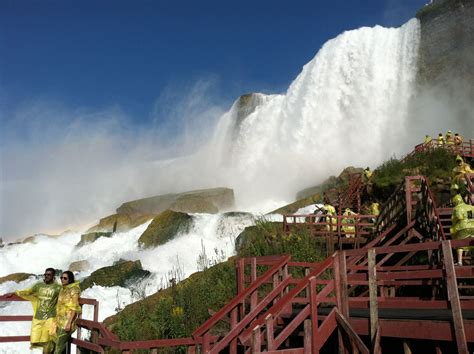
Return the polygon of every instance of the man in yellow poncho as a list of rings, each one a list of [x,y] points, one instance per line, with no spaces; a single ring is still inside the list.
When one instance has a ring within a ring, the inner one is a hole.
[[[56,318],[55,318],[52,330],[53,334],[52,341],[55,343],[54,354],[62,354],[66,348],[66,345],[72,333],[76,328],[76,321],[79,313],[81,313],[81,308],[79,303],[80,291],[79,281],[75,281],[74,274],[70,271],[66,271],[62,273],[61,278],[62,287],[59,294],[56,309]]]
[[[438,135],[437,142],[438,146],[443,146],[445,143],[445,139],[442,133],[439,133]]]
[[[47,354],[51,353],[51,341],[50,332],[53,321],[56,315],[56,305],[61,286],[55,282],[55,270],[52,268],[46,268],[43,282],[37,283],[31,288],[6,294],[8,298],[15,294],[24,299],[31,301],[33,308],[33,316],[30,340],[31,348],[43,347],[43,353]]]
[[[454,145],[454,137],[451,130],[448,130],[447,134],[446,132],[446,136],[445,140],[447,145]]]
[[[354,238],[355,236],[355,225],[356,221],[354,217],[349,217],[352,216],[358,215],[349,208],[346,208],[343,214],[344,218],[342,220],[342,229],[346,234],[346,238]]]
[[[454,210],[453,208],[451,222],[452,220],[452,226],[450,230],[452,237],[456,240],[463,239],[474,236],[474,206],[469,205],[463,202],[462,196],[458,194],[453,197]],[[458,264],[462,266],[463,258],[463,252],[468,251],[470,247],[458,248],[457,251]]]
[[[323,207],[322,209],[326,216],[325,218],[327,231],[336,231],[337,229],[337,224],[336,211],[335,207],[330,204],[326,202]]]

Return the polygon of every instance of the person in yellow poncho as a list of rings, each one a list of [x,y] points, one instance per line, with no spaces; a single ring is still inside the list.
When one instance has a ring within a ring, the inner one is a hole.
[[[354,216],[358,215],[349,208],[346,208],[343,214],[344,218],[342,220],[342,229],[346,234],[346,238],[355,238],[356,228],[355,229],[356,220],[355,218],[350,216]]]
[[[43,353],[47,354],[51,353],[51,340],[50,331],[54,318],[56,315],[56,305],[61,286],[55,282],[55,268],[47,268],[44,274],[44,278],[43,282],[37,283],[31,288],[6,294],[7,297],[11,297],[15,294],[24,299],[31,301],[33,308],[33,316],[30,340],[31,348],[43,348]]]
[[[62,273],[61,278],[62,287],[59,294],[56,309],[56,316],[52,328],[52,340],[54,344],[54,354],[62,354],[71,335],[76,330],[76,321],[79,313],[81,313],[81,308],[79,303],[80,291],[79,281],[75,281],[74,274],[70,271],[66,271]]]
[[[461,195],[457,194],[453,198],[454,209],[453,209],[451,221],[452,221],[452,226],[450,230],[453,239],[458,240],[467,238],[474,237],[474,206],[466,204],[462,199]],[[462,248],[458,248],[457,251],[458,265],[463,265],[463,252],[471,250],[471,247],[464,247]]]

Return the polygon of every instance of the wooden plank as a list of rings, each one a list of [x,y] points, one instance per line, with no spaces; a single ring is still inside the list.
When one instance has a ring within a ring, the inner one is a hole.
[[[317,334],[313,336],[316,337],[317,341],[315,348],[313,348],[313,352],[316,353],[320,350],[327,340],[337,327],[336,316],[335,317],[336,312],[336,308],[333,308],[330,313],[322,322],[318,329]]]
[[[368,354],[370,353],[368,349],[365,345],[364,343],[354,330],[350,324],[347,320],[340,312],[337,308],[335,308],[336,322],[341,326],[344,331],[349,337],[351,340],[356,346],[359,351],[364,354]]]
[[[462,354],[467,354],[468,350],[462,315],[461,307],[457,285],[457,280],[455,271],[450,240],[447,241],[442,241],[442,248],[443,256],[446,272],[446,280],[448,292],[448,298],[451,304],[455,334],[458,352]]]
[[[368,268],[369,282],[369,292],[370,314],[370,335],[372,346],[373,348],[375,343],[376,330],[378,326],[378,319],[377,296],[376,271],[376,264],[375,249],[371,248],[368,252],[368,262],[369,270]]]

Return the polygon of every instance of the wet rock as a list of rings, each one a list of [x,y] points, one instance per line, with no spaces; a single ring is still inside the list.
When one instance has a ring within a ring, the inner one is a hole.
[[[94,285],[98,285],[107,287],[118,286],[125,287],[149,275],[150,271],[143,270],[140,260],[134,261],[125,261],[119,262],[111,266],[101,268],[95,271],[88,277],[81,282],[81,289],[83,290],[93,286]]]
[[[167,210],[155,217],[143,234],[140,237],[138,241],[141,248],[148,248],[155,247],[163,244],[174,238],[177,234],[181,233],[188,232],[193,222],[192,218],[189,214]]]

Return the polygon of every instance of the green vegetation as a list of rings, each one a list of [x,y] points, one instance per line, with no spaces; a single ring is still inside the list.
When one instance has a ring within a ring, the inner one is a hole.
[[[423,175],[427,177],[431,182],[442,183],[448,183],[450,178],[451,171],[455,164],[455,159],[451,153],[444,149],[434,149],[423,152],[420,152],[408,157],[404,160],[398,160],[394,158],[387,161],[375,170],[372,178],[373,188],[373,194],[376,199],[381,200],[387,199],[406,176]]]
[[[188,336],[209,317],[208,309],[218,310],[222,307],[236,294],[234,258],[210,268],[204,272],[195,273],[185,280],[177,284],[172,283],[171,287],[160,291],[142,301],[127,306],[121,313],[105,321],[122,340],[139,340],[163,338],[178,338]],[[227,329],[228,324],[222,323],[222,330]]]
[[[192,224],[192,218],[189,214],[167,210],[155,217],[148,227],[138,240],[140,247],[149,248],[164,244],[176,236],[180,232],[187,232]]]
[[[281,255],[286,254],[292,256],[292,260],[298,261],[315,262],[322,260],[325,256],[325,250],[323,245],[315,242],[315,240],[305,228],[291,233],[285,233],[281,223],[270,222],[262,220],[257,222],[255,226],[247,227],[239,236],[236,242],[236,249],[239,257],[263,256],[272,255]]]

